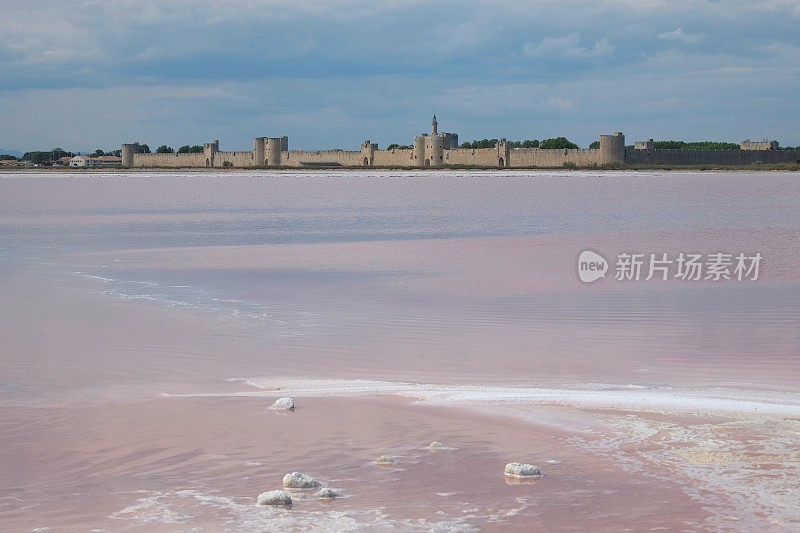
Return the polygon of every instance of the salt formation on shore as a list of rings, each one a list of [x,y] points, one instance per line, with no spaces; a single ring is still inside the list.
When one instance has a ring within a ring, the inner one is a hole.
[[[337,498],[342,496],[341,492],[331,488],[327,487],[323,487],[317,491],[314,495],[316,497],[326,499],[332,499]]]
[[[274,402],[269,408],[270,409],[284,411],[294,411],[295,407],[294,400],[290,397],[282,397]]]
[[[394,464],[394,459],[392,456],[388,455],[382,455],[373,461],[374,464],[381,465],[390,465]]]
[[[442,450],[447,449],[447,446],[443,443],[438,441],[434,441],[429,444],[428,448],[432,450]]]
[[[504,472],[506,476],[521,478],[534,477],[541,477],[542,473],[538,467],[530,464],[524,464],[516,462],[506,464]]]
[[[257,501],[257,505],[275,505],[292,506],[292,500],[291,496],[288,492],[279,490],[274,490],[259,494]]]
[[[317,488],[320,484],[311,477],[305,474],[298,472],[291,472],[293,473],[286,474],[283,479],[283,485],[285,488],[304,489]]]

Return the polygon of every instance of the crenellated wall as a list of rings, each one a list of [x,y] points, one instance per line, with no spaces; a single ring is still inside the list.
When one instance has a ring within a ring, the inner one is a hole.
[[[451,165],[471,166],[490,167],[494,168],[498,167],[499,156],[496,148],[482,148],[478,149],[472,148],[457,148],[447,151],[447,163]]]
[[[413,153],[413,149],[394,149],[390,150],[375,150],[374,155],[374,166],[410,167],[414,166]]]
[[[213,168],[223,168],[227,166],[225,162],[229,162],[234,167],[250,167],[254,166],[253,159],[253,152],[238,151],[228,152],[219,151],[215,153]]]
[[[626,150],[625,163],[629,165],[651,165],[660,164],[683,165],[749,165],[759,163],[770,164],[793,163],[800,163],[800,151],[792,150],[704,150],[657,149],[653,150]]]
[[[282,153],[282,162],[283,166],[294,167],[336,166],[356,167],[354,166],[364,166],[361,157],[361,151],[328,150],[324,151],[291,151]]]
[[[566,164],[581,167],[599,166],[603,164],[601,151],[597,149],[549,149],[527,148],[514,148],[509,151],[508,162],[508,168],[528,168],[532,167],[545,168],[562,167]]]
[[[493,148],[457,148],[458,136],[452,133],[438,133],[436,118],[433,118],[431,134],[422,133],[414,138],[413,148],[385,150],[379,150],[378,145],[368,140],[363,142],[359,150],[302,150],[288,151],[288,137],[258,137],[253,140],[253,152],[223,152],[219,150],[219,140],[205,143],[203,154],[136,154],[139,144],[122,144],[122,165],[129,167],[195,167],[222,168],[228,166],[240,168],[287,167],[299,168],[330,167],[400,167],[409,168],[458,166],[492,168],[552,168],[575,167],[584,168],[658,165],[662,164],[683,165],[749,165],[759,163],[800,163],[800,150],[779,150],[777,142],[752,143],[744,140],[742,150],[665,150],[653,149],[653,140],[637,143],[635,150],[625,150],[625,137],[621,132],[600,136],[598,149],[560,149],[514,148],[504,139],[500,139]],[[755,150],[756,146],[772,149]]]
[[[164,154],[160,153],[137,153],[131,154],[132,164],[133,167],[156,168],[160,167],[165,168],[204,167],[204,155],[201,153],[168,153]],[[125,166],[125,158],[123,158],[123,165]]]

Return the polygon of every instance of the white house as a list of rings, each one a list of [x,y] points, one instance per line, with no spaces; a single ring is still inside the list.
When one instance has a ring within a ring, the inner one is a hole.
[[[69,160],[69,167],[90,167],[95,165],[93,159],[88,156],[79,155],[75,156]]]

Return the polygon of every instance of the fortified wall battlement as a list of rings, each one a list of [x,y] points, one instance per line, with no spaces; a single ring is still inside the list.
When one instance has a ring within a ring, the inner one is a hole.
[[[387,167],[414,168],[460,166],[498,168],[614,167],[629,165],[671,164],[682,165],[743,165],[757,163],[800,163],[800,154],[793,150],[781,151],[775,141],[755,142],[743,141],[739,150],[653,150],[653,141],[637,142],[634,150],[625,150],[625,136],[620,132],[600,136],[598,149],[547,149],[514,147],[503,138],[492,148],[459,148],[457,133],[438,133],[438,123],[434,114],[430,134],[424,133],[414,138],[412,147],[381,150],[369,140],[364,141],[359,150],[288,150],[288,137],[258,137],[253,139],[253,152],[224,152],[219,150],[219,140],[205,143],[203,153],[137,154],[137,144],[122,144],[122,163],[124,167],[220,168],[225,167],[248,168],[276,168]]]

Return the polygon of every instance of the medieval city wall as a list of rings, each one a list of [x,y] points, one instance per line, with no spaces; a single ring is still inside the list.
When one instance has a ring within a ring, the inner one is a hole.
[[[701,150],[657,149],[655,150],[626,150],[625,163],[629,165],[645,165],[662,164],[685,165],[749,165],[757,163],[773,164],[786,163],[800,163],[800,151],[792,150]]]
[[[457,148],[446,151],[446,156],[445,163],[454,165],[490,167],[497,168],[499,165],[499,156],[498,149],[496,148]]]
[[[228,165],[224,163],[229,162],[234,167],[253,167],[253,152],[249,151],[237,151],[227,152],[219,151],[214,153],[212,168],[222,168]],[[200,165],[205,167],[205,161]]]
[[[325,151],[304,151],[299,150],[282,153],[282,166],[294,167],[315,166],[364,166],[360,151],[329,150]]]
[[[393,149],[391,150],[376,150],[374,153],[373,166],[387,166],[410,167],[414,166],[413,153],[413,149]]]
[[[122,167],[174,168],[191,167],[235,168],[316,167],[377,167],[430,168],[454,166],[493,168],[562,168],[566,166],[579,168],[666,165],[738,165],[800,163],[800,150],[779,150],[777,141],[754,142],[742,141],[740,150],[669,150],[653,149],[653,141],[639,142],[634,149],[626,149],[623,132],[599,136],[599,149],[562,149],[514,148],[503,138],[492,148],[457,148],[457,134],[437,133],[437,123],[434,115],[431,133],[415,136],[413,148],[379,150],[378,145],[366,139],[361,145],[360,150],[288,150],[288,137],[258,137],[253,139],[253,151],[221,152],[218,140],[205,143],[203,154],[137,154],[138,144],[122,144]]]
[[[184,167],[204,167],[204,155],[201,153],[163,153],[138,153],[133,155],[133,166],[146,168],[153,167],[181,168]]]
[[[584,167],[601,165],[601,154],[599,149],[549,149],[527,148],[514,148],[509,150],[508,167],[515,168],[538,167],[562,167],[566,164]]]

